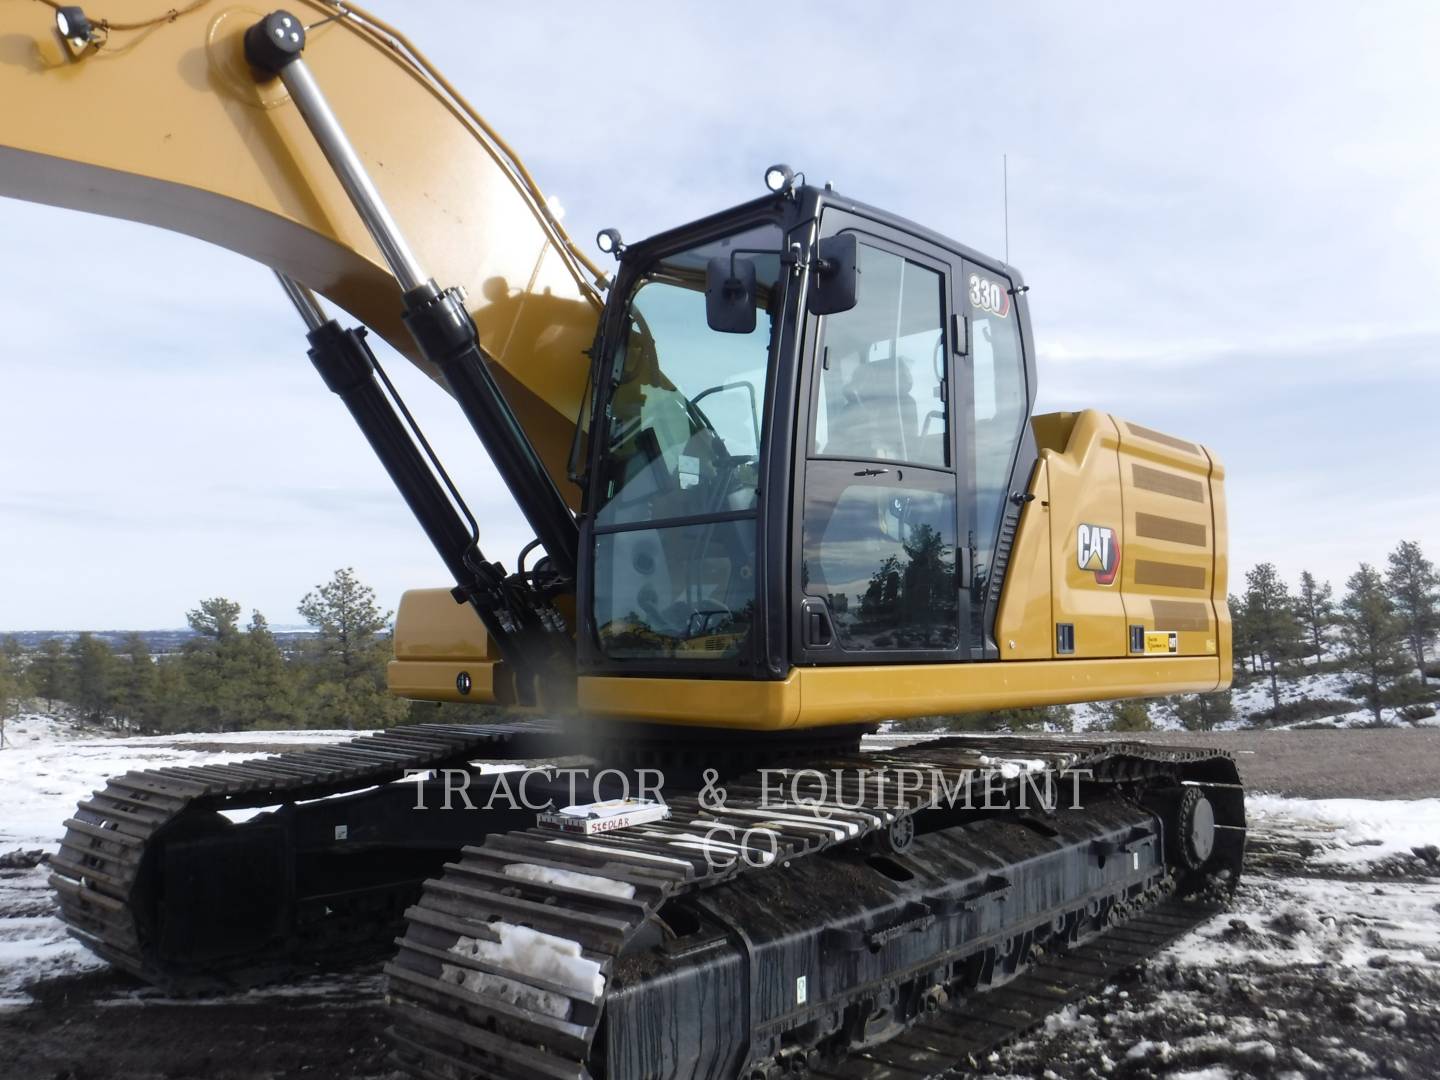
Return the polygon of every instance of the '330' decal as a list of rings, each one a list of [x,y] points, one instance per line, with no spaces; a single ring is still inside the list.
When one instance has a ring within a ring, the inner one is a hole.
[[[971,273],[968,280],[970,305],[976,310],[991,313],[1003,318],[1008,316],[1010,309],[1010,296],[1008,290],[999,282],[987,278],[977,273]]]

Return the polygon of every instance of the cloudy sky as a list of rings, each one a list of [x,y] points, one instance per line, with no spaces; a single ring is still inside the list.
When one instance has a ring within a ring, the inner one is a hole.
[[[1011,258],[1031,282],[1043,410],[1095,406],[1210,445],[1228,465],[1233,567],[1271,559],[1292,577],[1305,567],[1335,581],[1409,537],[1440,558],[1435,442],[1440,426],[1440,8],[1432,4],[975,4],[665,4],[615,6],[371,0],[376,13],[403,26],[520,151],[583,243],[608,224],[633,239],[755,196],[764,166],[779,160],[988,252],[1003,253],[1001,158],[1009,157]],[[349,564],[392,605],[406,586],[447,583],[443,569],[339,405],[309,368],[298,323],[265,268],[200,242],[121,222],[0,200],[0,522],[0,629],[174,627],[201,597],[224,594],[287,624],[303,591]],[[529,535],[455,408],[398,361],[391,368],[485,523],[487,553],[509,560]]]

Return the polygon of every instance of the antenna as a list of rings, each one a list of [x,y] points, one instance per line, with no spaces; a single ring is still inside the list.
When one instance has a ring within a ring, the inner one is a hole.
[[[1002,181],[1003,199],[1005,264],[1009,265],[1008,201],[1008,154],[1002,154]]]

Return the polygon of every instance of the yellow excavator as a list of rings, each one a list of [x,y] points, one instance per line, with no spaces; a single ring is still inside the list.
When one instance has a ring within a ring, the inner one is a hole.
[[[153,0],[102,0],[92,8],[13,0],[0,7],[0,195],[144,222],[199,237],[269,265],[303,322],[314,367],[351,414],[454,578],[449,586],[405,593],[395,627],[390,689],[410,699],[509,706],[510,720],[424,724],[240,764],[127,772],[78,806],[51,869],[62,913],[74,934],[121,969],[179,993],[245,985],[385,952],[396,1064],[424,1077],[915,1077],[950,1071],[1179,933],[1237,882],[1245,836],[1242,788],[1226,754],[1145,743],[981,736],[860,744],[883,720],[1222,689],[1231,675],[1223,467],[1204,446],[1095,411],[1031,416],[1037,380],[1026,287],[1014,267],[774,165],[758,198],[631,245],[610,229],[596,239],[615,267],[602,271],[572,242],[519,157],[402,33],[350,3],[303,0],[273,13],[219,0],[160,10]],[[377,333],[455,399],[536,536],[510,567],[481,553],[479,525],[366,342]],[[517,801],[507,773],[471,763],[567,759],[600,769],[581,797],[550,769]],[[425,812],[459,794],[477,813]],[[654,799],[633,794],[658,769],[664,783]],[[322,297],[360,322],[346,329],[323,309]]]

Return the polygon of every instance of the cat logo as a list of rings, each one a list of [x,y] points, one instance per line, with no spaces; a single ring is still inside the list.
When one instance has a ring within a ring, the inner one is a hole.
[[[1120,563],[1120,545],[1113,528],[1082,523],[1078,528],[1077,545],[1077,561],[1081,570],[1094,573],[1097,584],[1109,586],[1114,584]]]

